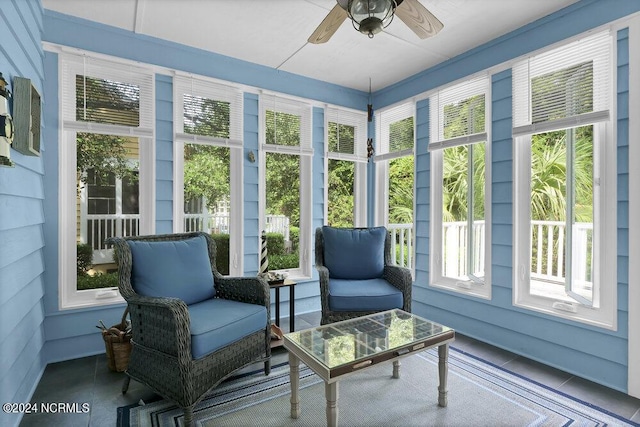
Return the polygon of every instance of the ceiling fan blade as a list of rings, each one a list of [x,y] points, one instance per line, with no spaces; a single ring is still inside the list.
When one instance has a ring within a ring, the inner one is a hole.
[[[308,39],[308,42],[314,44],[318,44],[327,42],[337,30],[347,17],[347,12],[337,3]]]
[[[419,38],[424,39],[435,35],[445,26],[417,0],[403,0],[401,4],[395,9],[395,15],[403,21]]]

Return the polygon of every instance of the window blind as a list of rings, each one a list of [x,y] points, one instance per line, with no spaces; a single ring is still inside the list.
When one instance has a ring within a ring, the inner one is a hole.
[[[514,136],[550,131],[579,126],[609,119],[612,42],[610,33],[606,31],[593,35],[541,54],[526,59],[513,66],[513,104]]]
[[[461,145],[487,141],[486,122],[486,104],[488,100],[488,93],[489,81],[488,77],[483,76],[440,90],[430,98],[430,137],[429,150],[440,149]]]
[[[94,58],[86,55],[67,55],[62,56],[63,77],[62,86],[62,114],[67,126],[81,130],[99,131],[142,136],[149,136],[153,134],[154,120],[154,107],[153,103],[154,85],[153,73],[141,67]]]
[[[377,123],[378,149],[378,155],[374,156],[376,160],[384,160],[409,155],[413,153],[414,141],[414,126],[415,102],[409,102],[378,112],[376,117]]]
[[[263,148],[267,151],[312,154],[311,141],[311,106],[302,102],[270,94],[261,94],[261,108],[264,127],[264,141]]]
[[[241,146],[243,138],[243,92],[234,87],[193,77],[175,77],[174,82],[174,95],[175,113],[174,122],[176,129],[176,137],[185,142],[211,143],[217,145]]]
[[[330,107],[325,110],[328,133],[327,154],[328,158],[349,160],[367,162],[366,142],[367,116],[365,112],[359,112]]]

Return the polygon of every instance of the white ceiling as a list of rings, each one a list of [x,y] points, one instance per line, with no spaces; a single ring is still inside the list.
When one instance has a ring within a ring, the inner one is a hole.
[[[307,39],[337,2],[334,0],[42,0],[46,9],[102,23],[138,33],[172,41],[243,60],[359,90],[368,91],[370,77],[373,91],[383,88],[572,4],[579,0],[420,0],[444,25],[444,29],[434,37],[421,40],[399,19],[395,19],[384,31],[371,39],[355,30],[347,19],[327,43],[316,45],[308,43]]]

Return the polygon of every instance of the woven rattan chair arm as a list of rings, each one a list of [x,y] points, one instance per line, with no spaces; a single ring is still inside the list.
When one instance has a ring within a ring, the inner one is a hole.
[[[254,277],[227,277],[216,274],[215,279],[216,295],[221,298],[270,307],[270,295],[269,286],[265,279]]]
[[[133,340],[155,350],[177,357],[187,363],[191,358],[191,345],[190,320],[186,304],[181,300],[176,298],[154,297],[136,295],[128,298],[128,303],[132,325]]]
[[[410,270],[406,268],[395,265],[385,265],[384,272],[384,278],[395,287],[403,292],[404,310],[409,312],[411,311],[412,289],[413,284]]]
[[[315,267],[318,272],[319,276],[319,280],[321,289],[322,292],[323,288],[328,294],[329,275],[329,271],[327,267],[316,265]]]
[[[329,304],[329,271],[326,266],[319,265],[314,266],[317,270],[319,275],[319,279],[321,303],[321,307],[322,313],[327,313],[330,311]]]

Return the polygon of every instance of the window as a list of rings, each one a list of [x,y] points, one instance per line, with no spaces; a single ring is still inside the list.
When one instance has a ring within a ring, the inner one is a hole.
[[[414,126],[415,104],[413,102],[403,104],[378,112],[376,118],[377,123],[378,153],[375,157],[376,167],[376,198],[376,223],[385,225],[392,234],[391,258],[394,263],[413,269],[414,241],[414,220],[413,216],[414,206],[414,147],[415,133]]]
[[[203,231],[211,234],[216,242],[216,259],[217,269],[221,274],[239,276],[243,275],[242,236],[242,142],[242,121],[243,93],[238,89],[201,78],[177,76],[174,80],[175,174],[174,227],[177,232]]]
[[[263,175],[261,180],[262,220],[262,230],[266,231],[269,243],[269,270],[286,271],[290,277],[311,277],[311,262],[310,258],[312,235],[311,208],[311,165],[313,153],[311,146],[311,106],[298,101],[269,94],[262,94],[260,99],[261,111],[262,138],[260,171]]]
[[[339,227],[362,227],[366,225],[366,166],[367,162],[366,139],[366,113],[334,108],[326,108],[326,169],[326,211],[325,218],[328,225]]]
[[[528,59],[516,65],[513,71],[514,98],[515,182],[514,303],[519,306],[570,319],[612,329],[616,329],[616,178],[615,173],[616,145],[611,133],[610,96],[612,76],[610,62],[612,41],[608,33],[600,33]]]
[[[430,127],[431,186],[430,285],[485,298],[491,298],[490,273],[490,175],[490,146],[487,131],[488,127],[489,77],[479,77],[439,91],[430,98]]]
[[[64,54],[60,56],[61,72],[61,101],[60,186],[60,217],[59,221],[60,251],[59,263],[60,305],[62,309],[109,304],[123,301],[118,293],[113,250],[104,243],[110,237],[153,233],[153,73],[141,68],[85,56]]]

